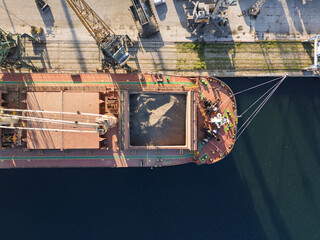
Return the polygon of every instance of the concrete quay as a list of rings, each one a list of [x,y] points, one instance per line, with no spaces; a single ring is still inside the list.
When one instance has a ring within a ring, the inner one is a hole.
[[[253,20],[246,15],[242,16],[242,11],[247,10],[256,0],[239,1],[230,6],[226,11],[229,21],[223,32],[216,31],[212,25],[205,26],[204,30],[203,39],[206,43],[191,43],[199,39],[199,35],[194,35],[187,27],[186,11],[192,7],[191,1],[185,0],[167,0],[166,4],[155,7],[152,3],[160,28],[160,32],[151,38],[143,39],[138,38],[138,32],[128,9],[131,4],[131,0],[111,1],[85,0],[89,4],[114,32],[118,34],[128,34],[135,43],[130,51],[132,57],[128,65],[142,72],[163,72],[181,75],[190,74],[195,75],[200,74],[229,76],[258,75],[280,75],[287,73],[294,75],[304,75],[302,69],[312,64],[312,46],[301,42],[320,32],[318,8],[320,10],[320,1],[312,0],[266,0],[257,19]],[[101,65],[101,54],[92,38],[65,0],[46,0],[52,10],[46,13],[39,11],[34,1],[27,1],[19,0],[15,1],[3,0],[0,4],[0,27],[4,30],[14,33],[29,33],[32,25],[45,29],[42,38],[47,44],[35,45],[27,42],[26,53],[30,61],[47,72],[96,72]],[[260,42],[272,40],[271,44]]]

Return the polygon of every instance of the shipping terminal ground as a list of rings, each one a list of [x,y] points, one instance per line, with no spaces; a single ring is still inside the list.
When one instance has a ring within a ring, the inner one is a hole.
[[[241,76],[245,75],[284,76],[274,78],[278,82],[262,96],[267,96],[253,113],[254,118],[288,74],[294,75],[318,75],[319,66],[318,61],[320,50],[316,28],[301,21],[301,30],[296,26],[297,20],[293,16],[285,27],[275,29],[270,11],[274,4],[281,6],[287,18],[292,8],[300,7],[299,18],[303,19],[306,11],[320,4],[313,1],[293,5],[284,0],[232,1],[227,0],[195,1],[178,0],[156,1],[142,0],[122,1],[117,4],[113,1],[77,0],[62,0],[55,4],[51,1],[35,0],[18,4],[5,1],[0,6],[1,15],[0,36],[1,49],[0,60],[0,168],[71,167],[157,167],[178,165],[193,162],[200,165],[218,162],[230,153],[238,137],[252,120],[248,119],[239,129],[236,96],[228,85],[220,80],[218,76]],[[278,16],[279,23],[285,20]],[[28,16],[21,12],[31,12]],[[257,87],[266,83],[259,83]]]

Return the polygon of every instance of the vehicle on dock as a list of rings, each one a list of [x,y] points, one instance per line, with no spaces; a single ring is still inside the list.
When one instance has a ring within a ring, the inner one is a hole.
[[[167,2],[164,0],[154,0],[154,1],[155,6],[162,5],[160,4],[164,4]]]
[[[36,0],[36,3],[38,7],[39,7],[42,12],[46,13],[50,8],[50,7],[45,1],[41,0]]]
[[[149,37],[159,32],[159,26],[155,17],[149,0],[132,0],[132,6],[130,6],[130,11],[132,14],[132,16],[139,32],[139,37]]]

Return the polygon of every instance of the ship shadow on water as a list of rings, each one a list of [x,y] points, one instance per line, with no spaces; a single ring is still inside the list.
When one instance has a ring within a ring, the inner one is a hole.
[[[318,210],[320,196],[318,191],[320,179],[318,174],[320,170],[319,155],[319,134],[320,130],[319,107],[320,101],[318,92],[319,82],[317,78],[308,78],[302,77],[298,78],[288,77],[257,116],[243,135],[239,138],[231,155],[237,159],[236,163],[239,173],[242,177],[242,181],[246,183],[258,216],[267,235],[268,239],[313,239],[320,223],[320,215]],[[246,88],[253,85],[253,81],[261,82],[272,79],[256,78],[248,80],[244,78],[226,80],[233,90]],[[238,109],[247,108],[249,102],[253,102],[266,91],[258,91],[258,93],[246,93],[238,97]],[[238,85],[235,81],[242,82]]]
[[[265,233],[265,239],[291,239],[291,237],[284,220],[280,213],[278,204],[276,200],[273,196],[263,172],[261,165],[263,160],[257,156],[257,151],[253,143],[254,134],[253,136],[245,132],[239,139],[235,145],[235,147],[231,153],[231,157],[235,158],[234,162],[241,178],[241,182],[243,183],[246,190],[251,201],[251,207],[254,208],[264,233]],[[229,79],[224,79],[235,92],[242,90],[257,84],[254,78],[245,79],[247,78],[238,79],[236,80],[242,84],[237,84],[232,81],[236,78],[227,78]],[[237,96],[238,114],[244,111],[245,108],[249,106],[248,99],[252,102],[257,99],[252,100],[256,94],[249,92],[242,95]],[[256,125],[261,126],[257,123],[262,117],[258,115],[254,123],[245,131],[249,131],[252,127],[257,134],[263,134]],[[266,91],[258,89],[256,95],[261,95]],[[260,83],[269,79],[267,78],[261,78]],[[246,120],[239,119],[239,124],[241,127],[241,123]],[[273,237],[269,238],[271,234]]]
[[[254,178],[256,187],[258,187],[259,191],[261,195],[261,200],[264,204],[264,206],[259,206],[259,203],[255,202],[254,204],[257,209],[257,213],[265,229],[267,229],[267,222],[269,221],[272,229],[268,234],[269,236],[273,234],[272,239],[292,239],[290,233],[287,228],[286,223],[282,215],[277,202],[273,196],[268,186],[267,181],[259,164],[259,160],[255,152],[253,147],[251,138],[247,134],[243,134],[241,141],[243,141],[248,157],[246,164],[250,166],[252,173],[251,178]],[[255,197],[254,195],[259,193],[254,193],[253,185],[248,178],[247,185],[248,191],[251,192],[252,198],[254,202]],[[269,216],[269,220],[266,220],[268,214]]]
[[[305,126],[299,130],[302,137],[307,137],[308,140],[305,142],[304,151],[298,151],[294,154],[294,158],[300,172],[301,184],[303,187],[305,197],[309,202],[312,207],[312,212],[318,226],[320,225],[320,214],[318,206],[319,204],[319,197],[316,190],[318,181],[315,180],[313,175],[309,174],[308,168],[316,169],[320,170],[320,152],[319,148],[320,144],[320,140],[318,137],[320,118],[320,99],[318,94],[319,84],[319,78],[308,78],[307,81],[314,81],[313,85],[318,85],[317,89],[307,86],[298,88],[294,97],[290,96],[293,102],[293,106],[296,112],[301,113],[297,115],[297,122],[298,126]],[[288,139],[291,139],[293,143],[289,145],[295,144],[295,136],[289,135]],[[303,86],[305,82],[304,78],[298,82]],[[297,148],[302,147],[297,144],[296,145]],[[309,112],[313,117],[308,116]],[[288,131],[289,134],[295,131]],[[309,100],[306,103],[305,99]]]
[[[106,236],[110,239],[128,239],[133,236],[139,236],[139,239],[194,239],[208,240],[217,239],[267,239],[254,208],[250,193],[243,182],[237,170],[234,159],[229,159],[211,166],[198,166],[190,164],[184,166],[153,169],[138,168],[124,169],[34,169],[10,171],[5,169],[0,176],[1,190],[11,189],[6,198],[1,198],[0,203],[8,206],[2,210],[0,222],[5,227],[0,235],[6,238],[17,239],[22,233],[8,226],[10,222],[6,216],[16,216],[15,224],[21,224],[20,229],[28,231],[30,223],[38,231],[34,239],[40,239],[52,232],[52,238],[60,238],[60,229],[68,229],[70,239],[88,239],[98,231],[100,236]],[[86,225],[86,232],[78,227]],[[28,221],[27,226],[21,223]],[[31,217],[36,214],[37,218]]]
[[[62,169],[29,169],[1,170],[0,179],[0,190],[3,194],[0,201],[2,208],[0,217],[1,239],[19,239],[32,234],[34,239],[47,239],[49,231],[51,239],[62,239],[67,228],[69,239],[101,239],[131,239],[133,235],[141,239],[199,239],[204,240],[221,239],[225,240],[244,239],[249,240],[262,239],[316,239],[320,223],[318,210],[320,199],[319,189],[320,177],[319,149],[320,115],[319,80],[312,78],[289,78],[285,80],[243,135],[239,139],[230,155],[216,164],[199,166],[192,164],[173,167],[147,168],[108,169],[104,168]],[[236,78],[223,80],[236,92],[271,79],[265,78]],[[237,97],[238,109],[242,111],[265,92],[258,90]],[[9,73],[4,80],[10,81]]]

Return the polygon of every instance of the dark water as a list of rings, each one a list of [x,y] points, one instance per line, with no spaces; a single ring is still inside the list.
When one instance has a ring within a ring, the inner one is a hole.
[[[238,141],[233,151],[226,159],[212,166],[203,166],[189,165],[174,167],[152,169],[56,169],[0,170],[0,239],[79,239],[83,240],[94,239],[239,239],[320,239],[320,83],[320,79],[300,79],[287,79]],[[230,79],[225,81],[236,91],[253,85],[265,80],[261,79]],[[238,97],[239,110],[243,110],[266,89],[259,91],[249,92]]]

